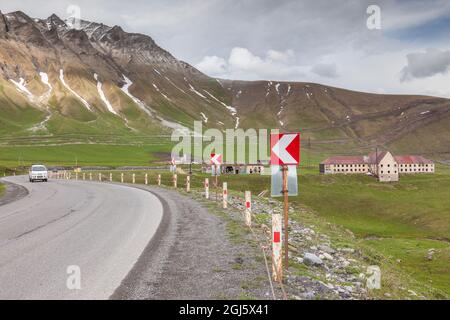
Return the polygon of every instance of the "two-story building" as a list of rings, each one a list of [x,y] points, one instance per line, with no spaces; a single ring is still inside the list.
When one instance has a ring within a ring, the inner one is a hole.
[[[435,169],[434,162],[421,156],[393,156],[390,152],[386,151],[378,152],[378,151],[366,156],[336,156],[328,158],[320,164],[320,172],[324,174],[368,174],[376,176],[382,182],[394,182],[399,180],[399,175],[403,174],[426,173],[434,173]]]

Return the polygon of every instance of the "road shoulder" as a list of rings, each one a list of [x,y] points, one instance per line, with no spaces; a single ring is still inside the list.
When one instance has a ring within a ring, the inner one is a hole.
[[[4,194],[0,196],[0,206],[16,201],[28,195],[29,191],[24,187],[4,180],[5,179],[0,179],[0,183],[4,184],[5,188]]]
[[[132,270],[112,296],[111,299],[190,299],[198,300],[209,299],[267,299],[271,297],[270,288],[264,263],[256,257],[262,253],[257,246],[251,242],[249,235],[242,234],[237,242],[235,235],[230,236],[230,232],[233,228],[226,216],[220,214],[221,209],[208,210],[209,204],[199,202],[172,190],[142,186],[134,186],[151,192],[159,198],[164,207],[164,217],[156,234],[146,248]],[[210,212],[220,212],[214,214]]]

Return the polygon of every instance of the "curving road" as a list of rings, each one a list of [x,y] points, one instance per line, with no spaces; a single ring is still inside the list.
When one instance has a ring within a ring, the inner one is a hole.
[[[132,268],[158,228],[163,214],[163,207],[157,197],[146,191],[125,186],[104,183],[60,180],[52,180],[47,183],[29,183],[26,176],[4,178],[3,180],[23,186],[30,191],[28,195],[19,200],[0,206],[0,299],[108,299]],[[81,278],[81,289],[68,289],[67,282],[74,279],[74,269],[68,271],[69,266],[79,266]]]

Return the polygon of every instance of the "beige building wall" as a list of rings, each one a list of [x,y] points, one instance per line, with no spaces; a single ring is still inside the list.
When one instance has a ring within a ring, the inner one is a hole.
[[[394,182],[399,181],[399,169],[398,164],[395,159],[390,152],[387,152],[383,158],[379,161],[378,166],[378,172],[377,174],[380,182]]]
[[[402,174],[408,174],[427,173],[433,173],[435,172],[435,168],[434,164],[400,164],[399,167],[399,173]]]
[[[357,174],[366,173],[370,170],[367,164],[362,163],[360,164],[333,164],[329,165],[329,171],[334,174],[343,174],[341,173],[348,174]]]

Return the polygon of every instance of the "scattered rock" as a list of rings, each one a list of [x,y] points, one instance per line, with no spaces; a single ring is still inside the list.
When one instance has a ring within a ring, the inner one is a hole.
[[[315,254],[309,253],[305,253],[303,260],[306,265],[316,266],[317,265],[322,265],[323,263],[322,259],[321,259],[317,256]]]
[[[336,251],[330,247],[326,245],[320,245],[319,244],[318,249],[329,254],[335,254]]]
[[[332,260],[334,259],[333,256],[331,256],[328,252],[327,254],[326,252],[322,254],[323,258],[324,259],[328,260]]]

